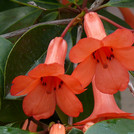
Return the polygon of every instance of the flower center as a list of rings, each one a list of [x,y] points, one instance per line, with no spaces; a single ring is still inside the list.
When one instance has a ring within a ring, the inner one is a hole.
[[[54,91],[61,88],[63,84],[63,81],[58,78],[54,76],[48,76],[46,77],[42,77],[40,78],[41,82],[45,89],[48,94],[50,94],[52,91],[53,89]]]
[[[111,59],[114,58],[113,51],[113,49],[108,47],[103,47],[98,50],[94,52],[93,51],[93,55],[92,53],[93,57],[97,62],[102,64],[103,68],[107,68],[108,67],[108,63],[107,65],[108,61],[109,61],[113,60]]]

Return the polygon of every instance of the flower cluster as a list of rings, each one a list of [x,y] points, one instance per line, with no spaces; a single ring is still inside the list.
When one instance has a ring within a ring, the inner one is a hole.
[[[28,116],[33,116],[37,120],[44,119],[48,118],[54,114],[56,105],[67,115],[73,117],[78,117],[81,112],[83,112],[83,108],[82,104],[76,95],[81,93],[85,91],[87,86],[92,82],[94,95],[94,109],[91,115],[86,119],[82,121],[75,123],[75,125],[83,125],[86,123],[91,122],[96,123],[103,120],[115,118],[125,118],[134,119],[132,115],[121,110],[117,105],[114,99],[113,95],[119,91],[123,91],[127,88],[129,80],[129,70],[134,70],[134,47],[132,46],[134,42],[134,37],[131,31],[127,29],[118,29],[114,32],[107,36],[103,25],[97,13],[93,12],[88,12],[84,17],[84,29],[87,36],[88,37],[80,39],[74,47],[70,51],[69,56],[70,60],[74,63],[78,63],[77,67],[74,70],[71,75],[65,74],[64,65],[66,55],[67,51],[67,44],[65,40],[61,37],[57,37],[53,39],[50,43],[47,51],[47,55],[44,63],[40,64],[29,72],[28,75],[22,75],[15,78],[12,82],[11,91],[10,89],[11,95],[18,96],[25,95],[23,102],[23,107],[24,113]],[[65,128],[58,124],[53,126],[50,132],[51,134],[56,128],[57,133],[62,133],[60,129],[65,132]]]

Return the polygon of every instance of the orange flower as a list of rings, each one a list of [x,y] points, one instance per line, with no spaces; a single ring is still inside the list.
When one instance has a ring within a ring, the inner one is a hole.
[[[45,62],[45,64],[40,64],[28,73],[28,76],[24,76],[22,75],[15,78],[12,83],[13,84],[11,88],[11,95],[19,96],[22,95],[28,95],[24,98],[23,103],[23,109],[26,115],[31,116],[38,120],[43,118],[44,119],[48,118],[49,117],[54,113],[56,105],[57,104],[64,113],[70,116],[76,117],[80,114],[79,113],[83,111],[83,108],[81,103],[75,95],[84,91],[79,81],[71,76],[64,74],[64,62],[66,54],[67,48],[67,44],[65,40],[64,41],[61,37],[57,37],[51,41],[49,45]]]
[[[134,15],[129,8],[119,8],[126,22],[134,29]]]
[[[77,123],[75,123],[75,125],[79,125],[84,124],[88,122],[92,122],[97,123],[97,122],[109,119],[118,118],[123,118],[134,119],[134,116],[131,116],[131,113],[127,113],[123,111],[120,109],[119,108],[116,103],[113,95],[107,94],[105,94],[99,91],[96,87],[94,79],[93,79],[92,83],[93,85],[94,101],[95,102],[93,111],[91,115],[87,118],[82,121],[81,121]]]
[[[93,76],[95,76],[95,82],[98,89],[102,92],[112,94],[116,93],[118,90],[122,91],[126,89],[129,81],[129,77],[128,70],[134,70],[134,48],[132,45],[134,41],[134,37],[132,33],[129,30],[125,29],[119,29],[117,30],[113,33],[107,36],[106,35],[103,25],[100,19],[97,14],[98,13],[91,12],[87,14],[86,13],[84,20],[84,26],[87,37],[80,40],[79,41],[71,50],[69,56],[71,61],[75,63],[80,63],[75,69],[72,75],[78,79],[82,83],[83,87],[86,87],[92,80]]]
[[[64,125],[60,124],[55,124],[51,127],[50,132],[49,134],[65,134],[65,129]]]

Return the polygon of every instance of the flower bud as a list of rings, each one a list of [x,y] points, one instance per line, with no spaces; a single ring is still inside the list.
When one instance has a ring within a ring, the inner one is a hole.
[[[64,125],[60,124],[55,124],[51,127],[50,132],[49,134],[65,134],[65,129]]]

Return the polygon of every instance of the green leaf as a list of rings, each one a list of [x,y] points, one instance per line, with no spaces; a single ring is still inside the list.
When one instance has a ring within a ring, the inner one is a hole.
[[[19,29],[32,25],[40,15],[42,11],[42,10],[37,9],[29,7],[18,7],[20,8],[16,8],[5,11],[0,13],[0,34],[13,31]]]
[[[59,11],[56,11],[48,13],[41,18],[42,19],[38,21],[40,22],[52,21],[55,20],[57,18],[59,13],[57,12]]]
[[[59,8],[63,7],[65,6],[61,4],[56,2],[57,1],[53,2],[46,2],[42,0],[43,1],[39,0],[32,0],[34,1],[28,0],[11,0],[20,4],[22,4],[28,6],[35,7],[36,8],[40,8],[40,7],[45,9],[48,10],[58,9]]]
[[[1,37],[0,38],[0,108],[1,106],[1,102],[3,94],[3,90],[4,86],[3,88],[4,84],[3,86],[4,80],[4,73],[3,75],[4,71],[5,65],[7,58],[8,55],[13,45],[11,42]]]
[[[89,128],[85,133],[86,134],[134,134],[134,120],[124,119],[110,119],[112,120],[108,120],[97,123]]]
[[[12,80],[17,76],[19,75],[23,75],[27,74],[27,72],[37,65],[45,60],[44,58],[49,44],[52,39],[58,36],[62,33],[63,29],[63,27],[55,25],[40,25],[42,26],[38,26],[30,30],[26,33],[17,41],[12,50],[9,56],[6,64],[5,73],[5,94],[7,94],[9,92]]]
[[[75,128],[72,128],[71,132],[70,130],[68,134],[83,134],[83,132],[79,129]]]
[[[134,0],[110,0],[109,2],[101,6],[105,7],[109,6],[118,7],[130,7],[131,8],[132,7],[133,9],[134,5]]]
[[[92,89],[92,85],[91,84],[86,88],[88,89],[84,92],[78,95],[77,95],[81,102],[82,102],[83,106],[83,111],[84,112],[80,113],[79,117],[75,118],[74,117],[74,122],[77,122],[83,120],[89,116],[90,116],[91,112],[92,113],[94,105],[93,93]]]
[[[0,122],[8,123],[9,122],[23,121],[27,118],[22,109],[22,101],[20,100],[3,100],[2,102],[2,106],[0,112]]]
[[[9,53],[13,45],[12,43],[4,38],[0,37],[0,69],[3,73],[4,69],[6,60]]]
[[[9,127],[1,126],[0,127],[0,134],[36,134],[31,132],[30,132],[22,130],[18,128]]]

